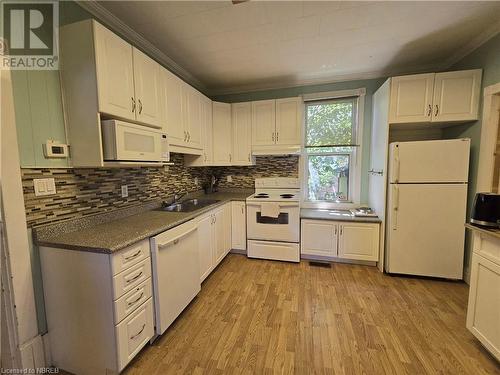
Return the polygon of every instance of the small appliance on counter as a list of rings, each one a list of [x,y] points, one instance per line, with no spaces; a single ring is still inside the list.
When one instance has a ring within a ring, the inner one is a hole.
[[[470,222],[475,225],[492,228],[500,228],[500,194],[490,193],[485,192],[483,193],[477,193],[475,197],[472,214]]]
[[[350,210],[351,214],[357,217],[377,217],[377,214],[369,207],[361,207],[354,209]]]

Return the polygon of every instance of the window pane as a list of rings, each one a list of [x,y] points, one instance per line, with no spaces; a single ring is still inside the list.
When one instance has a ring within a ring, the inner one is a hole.
[[[348,145],[353,144],[353,125],[355,121],[355,98],[346,99],[307,104],[306,129],[306,146],[339,145]]]
[[[333,201],[349,201],[348,193],[349,189],[349,173],[350,155],[310,155],[308,158],[308,200]]]

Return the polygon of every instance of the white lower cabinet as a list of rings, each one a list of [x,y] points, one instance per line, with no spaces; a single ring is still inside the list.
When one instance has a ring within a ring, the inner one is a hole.
[[[483,233],[474,233],[473,246],[473,253],[471,261],[471,273],[468,308],[467,315],[467,327],[473,334],[497,360],[500,360],[500,239]]]
[[[321,220],[313,220],[305,219],[301,221],[301,255],[307,257],[341,258],[351,260],[377,261],[379,252],[379,223],[370,223]]]
[[[232,201],[231,204],[232,211],[231,214],[231,219],[232,223],[231,228],[231,238],[232,244],[231,248],[237,250],[246,250],[246,242],[247,237],[246,232],[246,203],[242,201]]]
[[[149,240],[144,240],[121,250],[110,254],[45,247],[40,247],[40,252],[49,341],[53,365],[72,373],[85,375],[110,374],[119,374],[132,359],[154,336],[154,322],[152,293],[151,264]]]
[[[200,281],[203,281],[231,250],[231,203],[229,202],[201,216],[198,220],[199,261],[200,267]]]

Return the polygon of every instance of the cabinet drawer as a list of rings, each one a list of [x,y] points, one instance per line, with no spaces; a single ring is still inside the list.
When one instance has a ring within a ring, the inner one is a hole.
[[[119,371],[123,369],[152,337],[154,333],[152,299],[150,298],[137,310],[126,318],[119,324],[116,327],[116,334]]]
[[[146,239],[119,251],[111,256],[111,260],[112,274],[115,275],[125,270],[149,256],[150,250],[149,245],[149,241],[150,240]]]
[[[113,281],[114,297],[115,300],[136,287],[147,279],[151,276],[151,266],[150,259],[148,256],[146,259],[126,270],[113,277]]]
[[[148,278],[147,280],[128,292],[117,300],[115,302],[114,317],[115,315],[115,324],[119,323],[123,319],[141,305],[148,299],[152,296],[152,287],[151,278]]]
[[[482,233],[478,233],[474,233],[473,247],[473,251],[478,254],[484,257],[498,265],[500,265],[500,239]]]

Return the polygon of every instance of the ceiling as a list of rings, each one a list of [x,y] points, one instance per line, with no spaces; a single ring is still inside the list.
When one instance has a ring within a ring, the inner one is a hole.
[[[229,1],[100,1],[99,4],[148,41],[196,79],[211,94],[243,91],[354,79],[368,78],[446,68],[500,30],[500,2],[369,2],[327,1],[251,1],[234,5]]]

